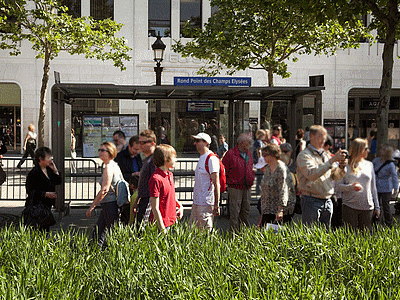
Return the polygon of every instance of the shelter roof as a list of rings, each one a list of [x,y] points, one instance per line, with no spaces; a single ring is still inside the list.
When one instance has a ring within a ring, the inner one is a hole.
[[[273,87],[232,87],[210,86],[176,86],[170,85],[152,86],[119,85],[107,84],[93,84],[71,83],[61,83],[53,85],[53,92],[61,92],[65,99],[78,99],[85,98],[100,99],[104,98],[109,99],[142,99],[140,100],[153,99],[190,100],[254,100],[258,101],[271,100],[294,100],[298,97],[326,89],[320,86],[316,87],[279,86]]]

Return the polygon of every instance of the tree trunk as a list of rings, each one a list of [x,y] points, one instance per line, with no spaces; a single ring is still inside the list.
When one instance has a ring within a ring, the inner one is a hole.
[[[43,147],[44,145],[44,124],[46,113],[46,97],[48,85],[49,78],[50,62],[50,55],[49,51],[46,51],[45,56],[43,70],[42,82],[40,96],[40,106],[39,110],[38,129],[38,147]]]
[[[379,149],[382,144],[388,143],[388,116],[390,99],[392,86],[393,66],[394,61],[393,57],[394,51],[395,35],[398,21],[394,22],[394,19],[390,19],[390,23],[386,29],[386,38],[383,52],[382,56],[383,62],[383,70],[381,84],[379,92],[380,100],[377,109],[377,114],[376,118],[377,122],[377,143]]]
[[[267,121],[272,125],[271,123],[271,119],[273,107],[273,101],[268,101],[267,105],[266,114],[265,116]],[[269,87],[273,87],[273,71],[274,70],[270,69],[266,72],[268,72],[268,85]]]

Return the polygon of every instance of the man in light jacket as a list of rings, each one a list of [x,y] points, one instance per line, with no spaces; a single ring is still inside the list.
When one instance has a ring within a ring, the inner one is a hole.
[[[299,187],[301,194],[302,220],[304,224],[322,223],[330,227],[333,210],[333,204],[331,198],[334,193],[333,181],[341,179],[345,174],[345,167],[347,161],[345,152],[339,149],[333,157],[324,152],[323,147],[326,139],[327,133],[325,128],[319,125],[315,125],[310,128],[310,144],[306,149],[299,153],[297,160],[297,174],[299,182]]]

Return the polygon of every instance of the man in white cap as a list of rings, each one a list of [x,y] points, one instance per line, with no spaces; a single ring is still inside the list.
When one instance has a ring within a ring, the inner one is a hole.
[[[213,227],[213,217],[219,215],[220,186],[219,179],[219,174],[220,168],[219,161],[213,152],[208,149],[211,143],[211,137],[207,134],[202,132],[193,136],[196,148],[200,155],[199,161],[195,171],[195,183],[193,191],[193,204],[190,218],[190,222],[195,224],[197,227],[206,229],[210,231]]]

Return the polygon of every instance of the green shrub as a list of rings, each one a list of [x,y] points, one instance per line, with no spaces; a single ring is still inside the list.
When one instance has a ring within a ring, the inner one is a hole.
[[[130,228],[115,228],[109,236],[107,249],[101,251],[84,235],[70,232],[48,235],[21,228],[8,228],[0,231],[0,299],[398,299],[400,295],[398,284],[400,271],[399,256],[400,232],[398,228],[380,230],[373,234],[356,234],[346,229],[330,232],[320,228],[288,227],[278,233],[252,228],[247,229],[234,236],[226,235],[216,232],[210,234],[193,229],[185,225],[179,225],[166,235],[160,235],[155,227],[149,227],[139,240]]]

